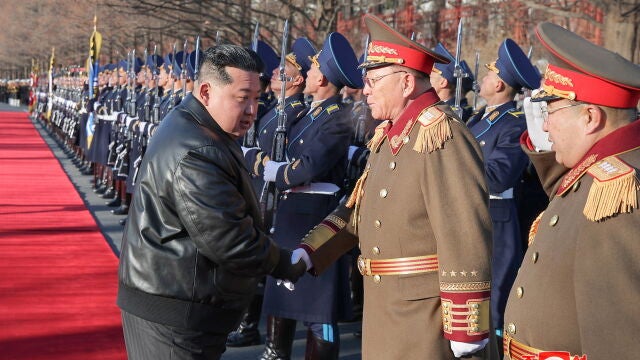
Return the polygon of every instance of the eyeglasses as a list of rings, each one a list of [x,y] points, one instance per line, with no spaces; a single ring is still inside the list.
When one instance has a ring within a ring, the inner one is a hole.
[[[564,109],[580,105],[586,105],[583,103],[572,103],[574,104],[570,104],[556,108],[550,111],[549,112],[548,106],[543,106],[541,109],[542,116],[544,121],[547,121],[550,114],[552,114],[562,109]]]
[[[390,73],[378,76],[379,77],[370,78],[366,76],[363,76],[363,82],[368,86],[371,88],[375,88],[375,83],[382,79],[383,78],[393,74],[400,73],[407,73],[407,71],[401,70],[397,71],[395,71]]]

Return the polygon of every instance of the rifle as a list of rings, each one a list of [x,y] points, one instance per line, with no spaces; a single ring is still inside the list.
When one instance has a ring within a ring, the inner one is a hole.
[[[479,64],[479,53],[476,49],[475,60],[475,68],[473,86],[472,88],[474,93],[473,104],[473,110],[476,111],[477,109],[477,101],[480,88],[478,80]]]
[[[148,73],[151,69],[149,61],[148,51],[145,47],[144,55],[145,63],[146,68],[144,72],[144,101],[143,108],[142,117],[141,121],[148,122],[150,119],[150,97],[149,80]]]
[[[154,84],[152,91],[153,101],[153,106],[151,116],[151,122],[155,124],[159,123],[160,103],[158,87],[158,69],[156,61],[157,53],[157,45],[154,45],[154,50],[152,58],[154,62],[153,64],[153,68],[151,71],[152,80]]]
[[[365,142],[366,120],[368,111],[366,102],[363,98],[360,112],[355,129],[354,138],[354,146],[364,146]],[[368,45],[369,43],[369,37],[368,33],[364,39],[364,43],[363,47],[364,51],[364,57],[366,62]],[[362,68],[362,76],[364,77],[366,74],[366,69]],[[413,32],[412,37],[412,41],[415,34]]]
[[[278,116],[277,127],[274,133],[271,154],[271,159],[276,162],[282,162],[286,160],[285,150],[286,142],[286,115],[285,108],[286,86],[287,78],[285,70],[287,44],[289,28],[288,19],[285,20],[282,38],[281,55],[279,70],[279,78],[281,82],[281,92],[279,101],[277,107]],[[278,198],[279,194],[275,182],[265,182],[260,198],[260,207],[262,214],[265,227],[269,233],[273,234],[275,230]]]
[[[135,83],[136,79],[135,68],[135,49],[133,49],[131,53],[131,61],[129,62],[130,66],[129,65],[130,74],[129,72],[130,81],[128,99],[128,110],[127,112],[129,116],[134,117],[136,116],[136,104]]]
[[[173,108],[175,101],[175,88],[174,69],[176,65],[177,67],[176,54],[176,48],[177,44],[178,43],[174,42],[173,47],[173,54],[172,61],[170,78],[172,82],[171,88],[171,92],[169,96],[169,101],[167,109],[167,113]]]
[[[199,68],[200,62],[199,58],[200,52],[200,39],[199,34],[196,39],[195,54],[195,62],[193,80],[194,82],[198,79],[199,75]]]
[[[243,141],[243,146],[248,148],[256,146],[256,133],[255,129],[257,125],[256,123],[258,119],[255,119],[253,123],[244,136]],[[259,23],[256,24],[253,35],[251,46],[252,50],[257,53],[258,49],[259,25]]]
[[[462,36],[463,30],[463,18],[461,18],[459,22],[457,36],[457,43],[455,61],[454,76],[456,79],[456,85],[455,100],[454,111],[461,120],[463,115],[463,110],[461,106],[462,90],[462,79],[468,76],[462,69],[460,65],[461,57]]]
[[[187,62],[188,60],[187,55],[187,51],[188,41],[186,38],[183,47],[183,62],[181,71],[182,87],[182,92],[181,96],[183,99],[186,95],[186,91],[187,71]]]
[[[120,70],[119,63],[118,62],[118,66],[116,66],[116,89],[115,87],[116,95],[114,101],[114,106],[115,104],[114,110],[117,112],[121,111],[121,94],[122,88],[120,82],[120,75],[119,68]],[[120,59],[120,55],[118,51],[116,59]]]

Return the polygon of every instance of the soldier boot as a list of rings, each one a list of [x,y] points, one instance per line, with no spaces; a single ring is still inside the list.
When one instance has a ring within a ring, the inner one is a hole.
[[[267,316],[267,327],[266,346],[265,350],[259,360],[290,360],[296,325],[296,321],[292,319],[280,318],[272,316]]]

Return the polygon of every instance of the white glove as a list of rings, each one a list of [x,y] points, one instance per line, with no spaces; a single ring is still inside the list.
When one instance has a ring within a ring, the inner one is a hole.
[[[484,348],[489,340],[488,338],[475,342],[461,342],[450,340],[450,347],[453,352],[455,357],[459,357],[467,355],[472,354]]]
[[[277,279],[276,282],[277,286],[281,286],[281,285],[288,289],[290,291],[294,291],[295,289],[295,285],[291,282],[289,280],[285,280]]]
[[[542,111],[543,107],[546,107],[546,102],[542,101],[538,102],[531,102],[531,97],[526,97],[523,102],[523,109],[525,114],[529,136],[532,143],[538,151],[550,151],[552,143],[548,141],[548,134],[543,131],[543,127],[544,119],[542,115]],[[539,92],[539,88],[532,91],[532,96]]]
[[[265,165],[264,170],[264,174],[263,178],[265,182],[274,182],[276,179],[277,173],[279,168],[284,165],[288,163],[286,162],[277,162],[269,160]]]
[[[313,266],[310,258],[308,254],[305,250],[301,248],[298,248],[292,251],[291,262],[293,264],[295,264],[301,259],[305,262],[306,266],[306,270],[310,270]]]
[[[350,145],[348,151],[348,160],[349,162],[352,158],[354,154],[359,148],[359,147],[352,145]]]
[[[259,150],[259,148],[255,147],[247,147],[241,146],[241,148],[244,156],[245,155],[246,157],[247,152],[251,150],[255,149]]]

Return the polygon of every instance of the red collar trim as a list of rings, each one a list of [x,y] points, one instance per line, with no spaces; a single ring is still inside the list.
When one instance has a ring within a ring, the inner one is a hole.
[[[568,172],[563,179],[560,186],[557,191],[556,195],[561,195],[567,191],[577,180],[581,178],[590,166],[602,159],[611,156],[616,155],[640,148],[640,119],[632,123],[616,130],[599,141],[586,153],[579,163]]]
[[[387,136],[389,145],[393,155],[397,155],[397,154],[405,143],[404,139],[408,136],[417,120],[417,117],[422,110],[435,104],[440,101],[434,89],[433,88],[422,94],[411,103],[385,133],[385,136]]]

